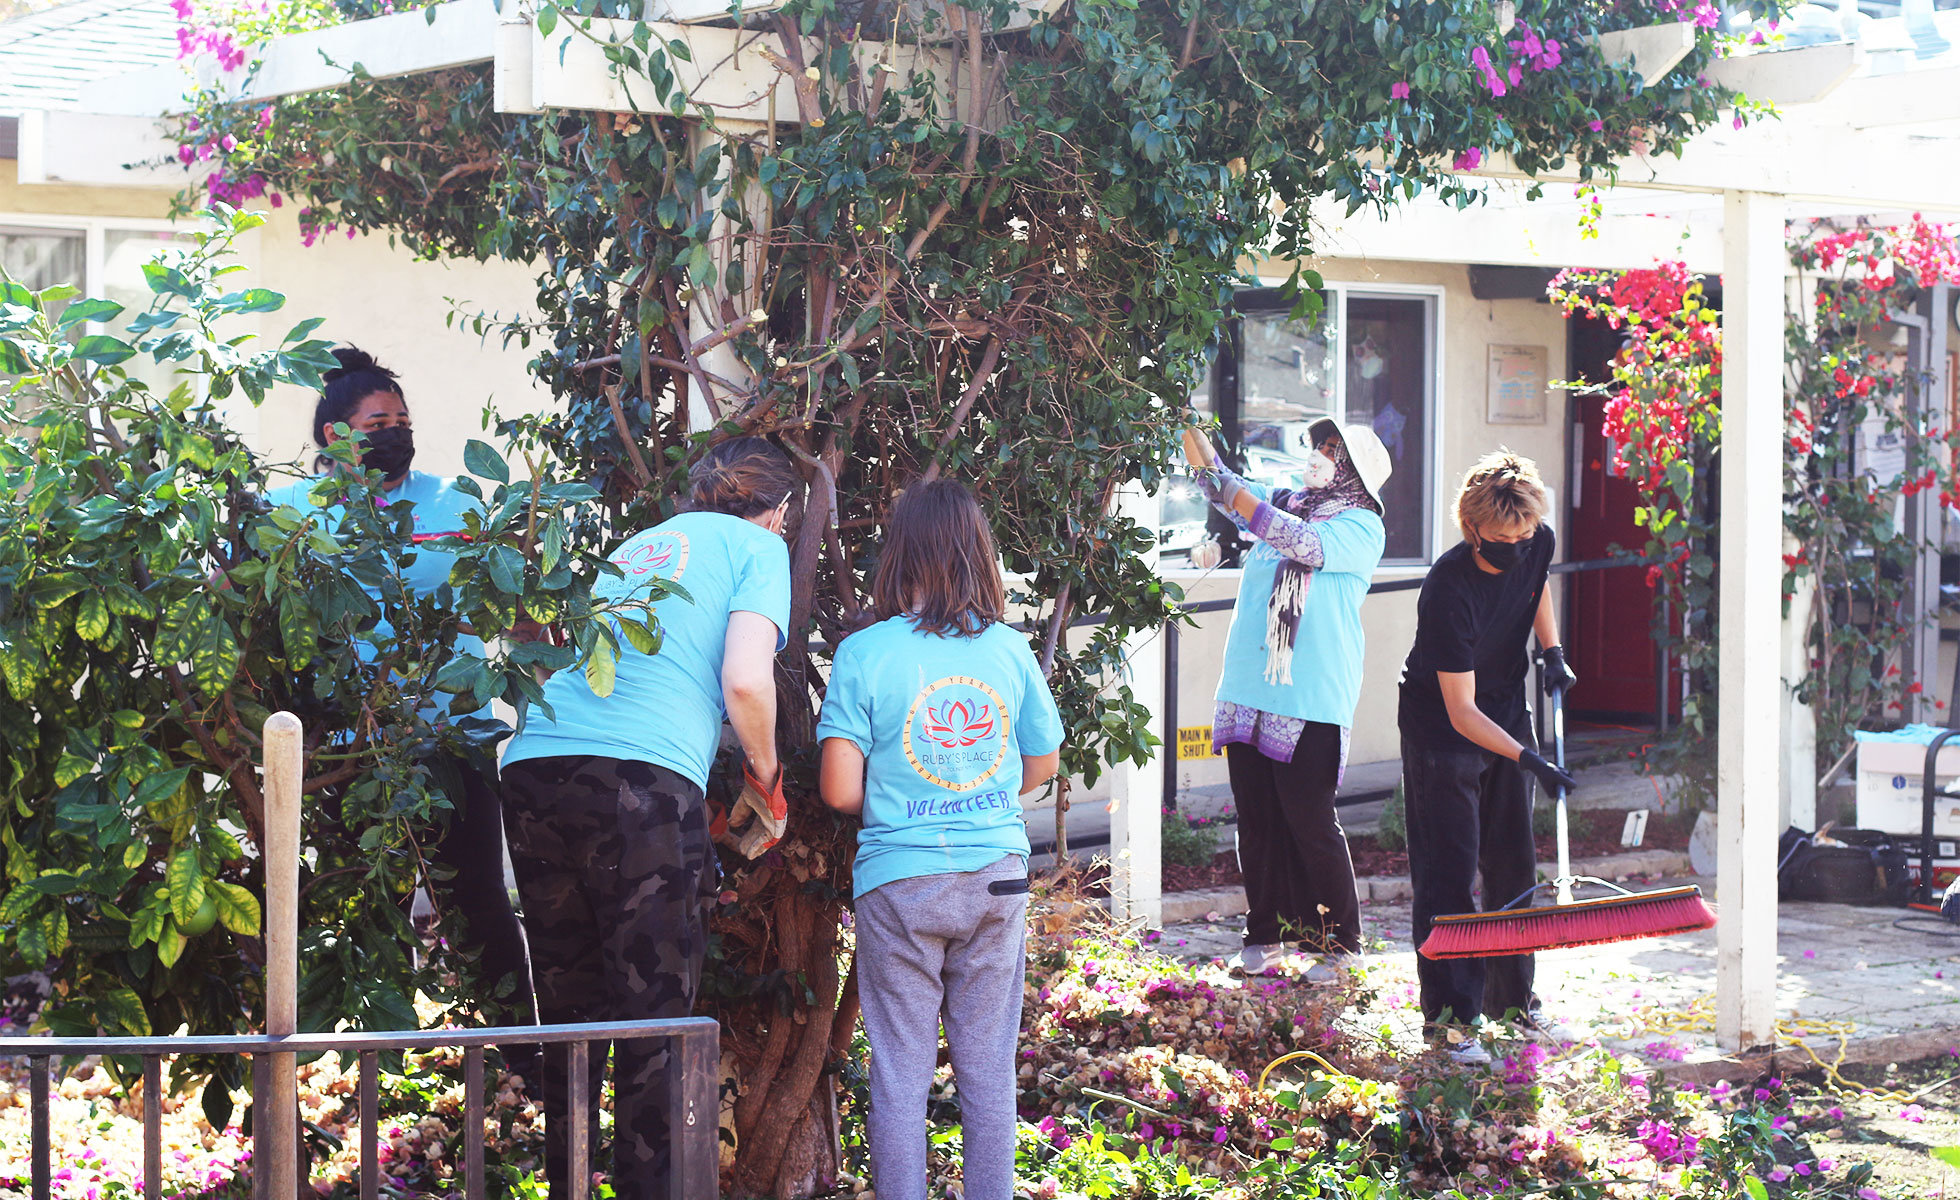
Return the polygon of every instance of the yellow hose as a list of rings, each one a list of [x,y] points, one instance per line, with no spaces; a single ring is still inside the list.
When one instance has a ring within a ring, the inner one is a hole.
[[[1880,1089],[1857,1084],[1844,1078],[1838,1069],[1844,1064],[1849,1038],[1858,1029],[1854,1021],[1791,1017],[1778,1019],[1774,1028],[1775,1040],[1802,1050],[1824,1074],[1823,1090],[1840,1098],[1868,1097],[1885,1102],[1911,1103],[1915,1095],[1894,1089]],[[1638,1017],[1639,1028],[1647,1032],[1670,1034],[1714,1033],[1716,1026],[1712,996],[1701,996],[1679,1013],[1657,1012]],[[1804,1039],[1835,1036],[1838,1041],[1837,1052],[1832,1061],[1826,1063]]]
[[[1258,1078],[1255,1090],[1263,1091],[1267,1078],[1274,1069],[1284,1063],[1298,1059],[1310,1059],[1318,1064],[1329,1074],[1343,1078],[1353,1078],[1335,1067],[1324,1058],[1312,1051],[1301,1050],[1285,1054],[1269,1063]]]

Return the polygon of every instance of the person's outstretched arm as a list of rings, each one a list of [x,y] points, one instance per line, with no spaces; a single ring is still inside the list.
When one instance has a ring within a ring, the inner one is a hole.
[[[1557,789],[1572,790],[1577,782],[1567,771],[1545,759],[1535,751],[1526,748],[1477,707],[1475,695],[1475,671],[1469,672],[1437,672],[1438,680],[1452,727],[1457,733],[1485,750],[1516,762],[1537,777],[1549,792]]]

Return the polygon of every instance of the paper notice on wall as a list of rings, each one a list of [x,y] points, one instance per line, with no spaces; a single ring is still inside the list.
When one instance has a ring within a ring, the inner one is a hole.
[[[1903,430],[1893,427],[1883,411],[1869,412],[1859,428],[1857,442],[1857,468],[1861,472],[1870,474],[1878,485],[1883,487],[1892,483],[1905,470],[1906,450]]]

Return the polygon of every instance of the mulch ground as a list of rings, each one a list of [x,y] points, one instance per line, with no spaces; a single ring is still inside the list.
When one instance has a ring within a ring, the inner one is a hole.
[[[1626,814],[1618,810],[1582,810],[1571,813],[1571,854],[1576,860],[1623,852],[1620,840]],[[1169,892],[1236,886],[1243,882],[1234,850],[1224,849],[1206,867],[1163,864],[1163,890]],[[1407,852],[1383,850],[1374,836],[1350,835],[1348,840],[1357,876],[1405,876],[1409,873]],[[1686,850],[1693,821],[1685,815],[1650,812],[1642,849]],[[1549,833],[1535,838],[1540,862],[1552,861],[1556,855],[1555,836]]]

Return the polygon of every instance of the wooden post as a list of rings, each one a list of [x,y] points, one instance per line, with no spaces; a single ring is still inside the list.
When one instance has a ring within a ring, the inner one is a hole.
[[[272,713],[263,726],[266,845],[262,848],[265,877],[264,936],[266,951],[266,1033],[275,1037],[297,1033],[297,942],[302,768],[302,723],[289,712]],[[280,1200],[298,1195],[300,1186],[298,1145],[296,1059],[292,1053],[269,1054],[268,1087],[254,1098],[254,1174],[265,1176],[264,1195]]]
[[[1127,762],[1114,769],[1110,806],[1111,894],[1115,913],[1124,920],[1140,920],[1152,928],[1162,924],[1161,820],[1165,797],[1163,767],[1154,761],[1140,764]],[[1146,631],[1132,636],[1126,644],[1127,669],[1125,682],[1130,686],[1134,700],[1148,709],[1147,730],[1159,739],[1158,754],[1175,754],[1175,731],[1164,728],[1164,638],[1161,631]],[[1159,500],[1132,481],[1119,491],[1119,511],[1155,534],[1161,509]],[[1155,571],[1157,555],[1154,547],[1146,556]]]
[[[1717,1033],[1724,1048],[1739,1049],[1768,1044],[1773,1036],[1777,941],[1776,847],[1781,793],[1781,602],[1784,266],[1783,198],[1763,193],[1730,191],[1725,196],[1723,337],[1724,347],[1719,540],[1718,925]]]

